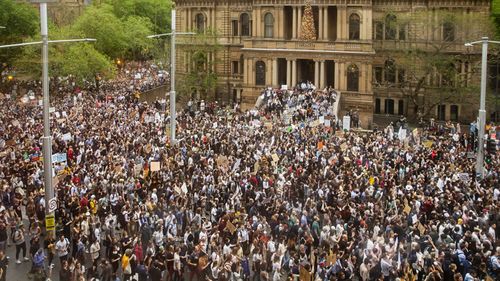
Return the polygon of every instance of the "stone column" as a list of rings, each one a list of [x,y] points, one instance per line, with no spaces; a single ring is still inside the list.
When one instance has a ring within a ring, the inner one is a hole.
[[[252,27],[252,34],[250,35],[257,37],[258,37],[257,30],[258,21],[257,20],[257,10],[254,10],[252,13],[252,24],[251,29]]]
[[[360,66],[358,63],[359,71],[359,92],[365,92],[366,90],[365,76],[366,68],[366,64],[361,64]]]
[[[318,9],[318,15],[319,13],[318,20],[318,38],[316,39],[321,40],[325,39],[324,38],[324,27],[323,23],[322,25],[324,16],[323,11],[323,7],[319,6]]]
[[[347,10],[345,6],[337,6],[337,38],[340,39],[347,39],[346,35],[344,32],[344,31],[347,27],[347,15],[346,17]]]
[[[298,16],[297,21],[297,37],[299,37],[300,39],[301,34],[301,30],[302,14],[302,8],[300,5],[298,8],[298,13],[297,11]]]
[[[250,79],[249,75],[250,71],[249,67],[250,61],[248,58],[244,58],[244,84],[250,84]]]
[[[318,61],[314,61],[315,65],[314,83],[314,84],[319,90],[320,86],[320,62]]]
[[[372,85],[373,73],[373,69],[371,64],[367,64],[366,83],[367,81],[366,88],[366,92],[371,93],[372,91]]]
[[[265,86],[272,85],[273,73],[274,70],[272,66],[272,59],[266,59],[265,61],[266,65],[265,69],[266,73],[265,78],[266,76],[266,81]]]
[[[206,26],[205,30],[207,30],[212,27],[212,10],[210,7],[208,10],[208,18],[206,20]]]
[[[340,90],[340,79],[339,79],[341,74],[340,73],[340,63],[336,61],[334,63],[334,88]]]
[[[213,31],[216,31],[217,29],[216,18],[217,20],[216,13],[216,9],[215,6],[212,10],[212,27],[211,27]]]
[[[262,20],[261,16],[261,12],[260,8],[257,8],[256,10],[257,16],[256,14],[257,22],[256,21],[257,28],[257,37],[263,37],[262,28],[263,23]]]
[[[380,112],[381,114],[385,114],[385,98],[380,98]]]
[[[292,85],[290,86],[295,87],[297,83],[297,61],[298,60],[294,59],[292,61],[292,82],[291,80]]]
[[[399,111],[399,101],[398,99],[394,99],[394,115],[398,115]]]
[[[272,85],[278,85],[279,87],[278,80],[278,59],[276,58],[275,57],[272,61]]]
[[[328,21],[328,6],[327,6],[325,7],[324,8],[324,12],[323,23],[324,29],[323,27],[324,34],[323,36],[324,40],[329,40]]]
[[[291,69],[292,65],[291,60],[287,59],[286,62],[287,60],[286,78],[287,76],[286,81],[286,82],[289,87],[291,87]]]
[[[293,10],[292,23],[292,39],[296,39],[297,37],[297,7],[293,7],[292,10]]]
[[[326,61],[322,60],[320,62],[319,80],[319,86],[321,89],[325,88],[325,62]]]

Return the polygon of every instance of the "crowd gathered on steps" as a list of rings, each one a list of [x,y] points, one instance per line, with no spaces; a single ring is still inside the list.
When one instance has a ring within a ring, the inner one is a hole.
[[[170,143],[167,123],[160,104],[139,103],[130,82],[131,72],[121,71],[116,80],[102,81],[98,89],[64,89],[52,99],[53,152],[61,162],[55,163],[54,182],[57,199],[55,238],[46,234],[43,167],[40,138],[43,132],[41,107],[4,97],[0,111],[0,280],[5,280],[8,271],[16,271],[23,259],[33,264],[28,276],[40,280],[174,280],[498,280],[500,265],[499,221],[500,215],[500,162],[498,153],[488,154],[483,179],[475,178],[475,160],[467,156],[469,149],[459,130],[448,131],[410,130],[404,134],[390,126],[383,130],[355,133],[338,130],[331,108],[337,92],[294,89],[273,99],[280,106],[268,106],[244,112],[214,105],[190,107],[177,115],[177,143]],[[5,252],[9,244],[16,247],[16,255],[9,264]]]

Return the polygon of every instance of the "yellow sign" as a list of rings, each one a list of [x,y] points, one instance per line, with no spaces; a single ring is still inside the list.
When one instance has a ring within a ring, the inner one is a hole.
[[[55,229],[55,216],[53,215],[46,215],[45,222],[46,226],[46,230],[49,231],[54,231]]]

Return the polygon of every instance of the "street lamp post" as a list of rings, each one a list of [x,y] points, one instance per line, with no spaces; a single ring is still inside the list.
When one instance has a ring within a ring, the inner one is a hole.
[[[171,85],[169,101],[170,99],[170,141],[172,145],[176,143],[176,101],[175,80],[176,64],[175,60],[176,46],[176,35],[194,35],[194,32],[176,32],[176,13],[175,9],[172,9],[171,14],[171,33],[151,35],[147,38],[157,38],[165,36],[171,36],[171,64],[170,79]]]
[[[482,45],[481,77],[480,94],[479,122],[478,125],[479,129],[478,136],[478,151],[476,161],[476,176],[483,178],[484,176],[484,137],[485,133],[486,113],[485,105],[486,101],[486,94],[487,72],[487,65],[488,43],[500,44],[500,41],[493,41],[486,37],[482,37],[482,40],[473,42],[465,43],[465,46],[470,47],[477,44],[481,43]]]
[[[82,39],[56,40],[50,41],[48,40],[47,7],[47,3],[55,1],[53,0],[32,0],[31,3],[40,3],[40,22],[42,41],[6,45],[0,46],[0,48],[5,48],[18,47],[32,45],[42,45],[42,80],[43,102],[43,113],[44,133],[42,138],[43,142],[44,175],[45,197],[46,209],[45,207],[46,216],[53,216],[55,209],[49,205],[54,196],[54,188],[52,182],[52,139],[50,127],[50,114],[49,110],[50,106],[49,92],[48,59],[48,43],[81,42],[89,42],[97,40],[88,38]],[[55,231],[47,231],[50,236]]]

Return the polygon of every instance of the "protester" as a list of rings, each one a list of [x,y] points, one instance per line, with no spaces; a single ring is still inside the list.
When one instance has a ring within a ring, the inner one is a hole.
[[[405,121],[374,132],[343,132],[337,119],[338,93],[332,89],[317,89],[308,82],[296,89],[265,89],[258,108],[245,112],[202,101],[196,107],[194,102],[178,115],[177,144],[170,144],[167,123],[160,105],[138,102],[136,92],[159,85],[159,70],[150,64],[122,66],[117,79],[79,88],[63,81],[52,99],[51,124],[55,171],[54,184],[58,201],[56,235],[54,241],[43,237],[45,247],[29,247],[37,254],[45,248],[44,268],[52,263],[51,252],[60,258],[60,280],[117,280],[180,280],[185,278],[196,280],[314,280],[446,280],[498,277],[500,203],[499,154],[486,154],[484,179],[476,180],[474,159],[468,157],[473,148],[457,125],[410,130]],[[14,235],[18,262],[20,252],[33,237],[43,236],[45,208],[40,138],[43,133],[41,107],[6,98],[0,111],[0,184],[1,188],[0,228]],[[31,86],[34,93],[40,93],[40,85],[34,82]],[[30,221],[29,232],[24,232],[23,220]]]

